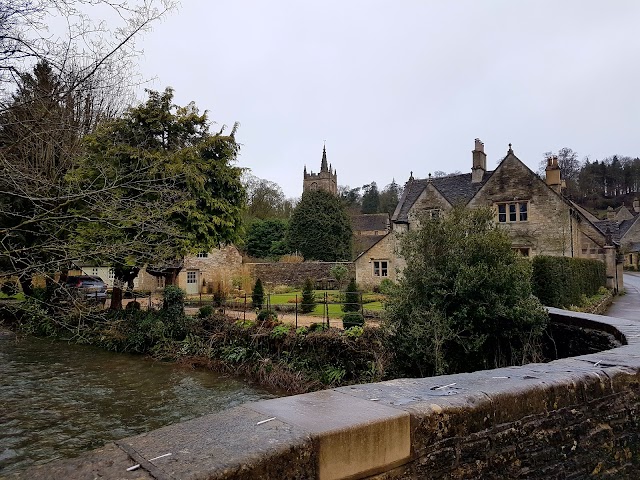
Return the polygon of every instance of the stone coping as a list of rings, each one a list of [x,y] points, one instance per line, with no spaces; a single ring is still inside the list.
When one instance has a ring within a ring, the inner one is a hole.
[[[550,308],[549,313],[554,321],[606,331],[614,335],[624,345],[606,351],[544,363],[425,378],[392,380],[378,383],[348,386],[306,394],[255,402],[125,439],[74,459],[56,461],[14,474],[8,478],[48,479],[105,478],[140,479],[289,479],[316,478],[320,479],[365,478],[389,471],[427,454],[432,444],[452,435],[464,436],[533,415],[578,405],[622,391],[640,376],[640,323],[611,317],[579,313]],[[127,468],[138,462],[143,468],[129,472]],[[172,455],[151,460],[168,452]]]

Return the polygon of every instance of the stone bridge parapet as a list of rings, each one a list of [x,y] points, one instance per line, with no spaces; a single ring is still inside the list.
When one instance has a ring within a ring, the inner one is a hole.
[[[21,472],[10,478],[47,479],[112,478],[123,479],[324,479],[513,478],[585,478],[591,476],[636,478],[640,461],[640,324],[615,318],[549,309],[553,320],[612,333],[623,346],[609,350],[545,363],[418,379],[401,379],[341,388],[250,403],[223,412],[166,427],[111,444],[77,458],[57,461]],[[136,463],[142,467],[128,473],[127,468]],[[153,461],[148,460],[167,453],[172,455]]]

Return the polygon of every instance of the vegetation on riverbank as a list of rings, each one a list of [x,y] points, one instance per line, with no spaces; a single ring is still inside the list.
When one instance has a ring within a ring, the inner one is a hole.
[[[37,300],[27,300],[18,306],[6,307],[2,316],[15,329],[23,333],[64,339],[79,343],[96,345],[112,351],[147,354],[159,360],[176,361],[221,372],[247,376],[265,386],[279,389],[291,393],[301,393],[341,385],[370,382],[382,380],[391,357],[386,346],[385,331],[376,327],[354,328],[345,331],[335,328],[326,329],[323,325],[297,328],[279,322],[273,312],[262,312],[256,321],[237,321],[212,311],[212,307],[204,307],[198,316],[192,317],[184,314],[184,293],[176,287],[166,287],[165,300],[162,310],[141,310],[135,302],[124,311],[103,311],[81,303],[75,304],[65,312]]]

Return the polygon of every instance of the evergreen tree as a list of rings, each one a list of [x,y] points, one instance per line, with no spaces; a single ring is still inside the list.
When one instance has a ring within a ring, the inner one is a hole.
[[[291,218],[287,235],[287,241],[290,251],[297,251],[307,260],[334,261],[351,260],[351,242],[352,232],[349,218],[338,197],[324,191],[306,191],[303,195],[301,200],[295,209]]]
[[[265,258],[270,257],[273,244],[284,240],[286,232],[286,221],[275,219],[258,220],[251,223],[248,229],[246,245],[247,253],[252,256],[258,258]],[[281,251],[279,244],[273,251]]]
[[[302,294],[301,313],[308,313],[312,312],[315,308],[316,304],[315,296],[311,279],[307,278],[303,289]]]
[[[343,312],[357,312],[361,310],[360,299],[360,294],[358,291],[356,282],[354,278],[352,278],[349,283],[346,290],[345,295],[345,302],[342,308]]]
[[[374,214],[379,212],[380,206],[380,198],[379,193],[376,182],[371,182],[371,184],[365,185],[362,188],[364,192],[362,199],[362,204],[361,213],[366,214]]]
[[[380,204],[379,211],[382,213],[387,213],[390,215],[392,215],[395,209],[398,204],[401,193],[401,189],[399,185],[394,180],[384,188],[380,195]]]
[[[264,291],[262,283],[259,277],[255,283],[252,293],[252,300],[253,308],[260,310],[262,309],[264,302]]]

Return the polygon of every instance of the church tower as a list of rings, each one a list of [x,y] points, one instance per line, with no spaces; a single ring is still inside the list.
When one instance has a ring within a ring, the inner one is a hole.
[[[320,173],[307,173],[306,165],[304,168],[303,193],[307,191],[323,190],[337,196],[337,171],[332,169],[331,165],[327,163],[326,150],[326,146],[324,146],[323,150]]]

